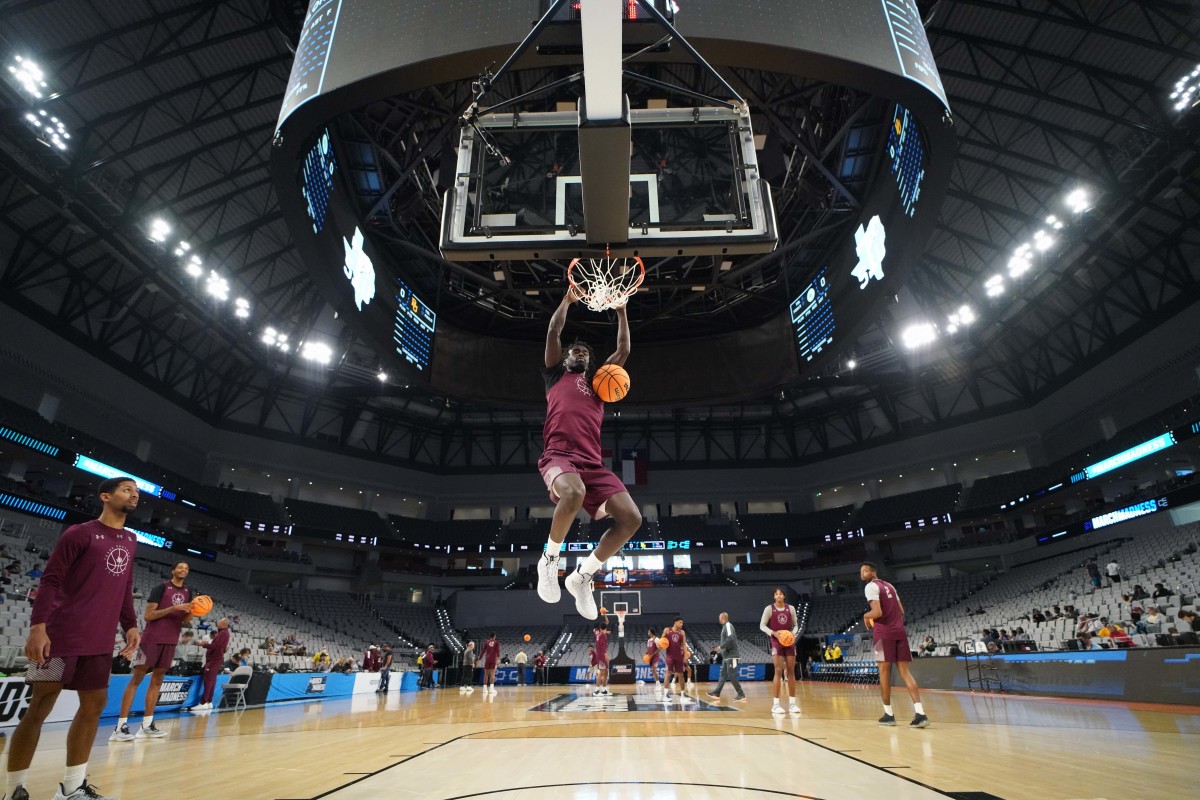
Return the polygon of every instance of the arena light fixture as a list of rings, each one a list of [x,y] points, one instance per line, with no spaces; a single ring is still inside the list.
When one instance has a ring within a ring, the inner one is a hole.
[[[1009,261],[1007,266],[1009,276],[1015,280],[1027,272],[1032,268],[1032,246],[1028,243],[1024,243],[1018,247]]]
[[[300,354],[304,359],[324,365],[329,364],[332,359],[333,353],[332,349],[326,344],[322,342],[310,341],[306,341],[302,343]]]
[[[907,349],[912,350],[928,345],[935,341],[937,337],[937,327],[930,323],[916,323],[907,327],[902,334],[902,339],[903,343]]]
[[[190,277],[199,278],[203,273],[203,268],[199,262],[190,262],[185,266],[185,270]]]
[[[386,372],[381,370],[377,375],[378,380],[381,382],[385,382],[388,380],[388,376]]]
[[[247,319],[250,315],[250,304],[247,299],[239,297],[235,301],[235,316],[242,319]]]
[[[856,369],[857,365],[857,361],[853,358],[852,358],[847,361],[847,365],[846,365],[848,369],[852,370]]]
[[[957,333],[959,329],[968,327],[978,319],[971,306],[963,305],[955,312],[949,316],[949,324],[946,331],[951,334]]]
[[[171,233],[171,227],[167,221],[159,216],[150,221],[149,232],[149,238],[154,241],[159,242],[165,242]]]
[[[190,244],[185,241],[178,242],[178,244],[173,254],[178,257],[182,257],[190,251]]]
[[[1200,63],[1194,69],[1180,78],[1176,83],[1172,92],[1169,97],[1173,102],[1173,109],[1178,112],[1186,112],[1189,108],[1200,105]]]
[[[1064,224],[1056,215],[1049,215],[1045,221],[1047,226],[1055,230],[1061,230],[1064,228]]]
[[[39,99],[44,98],[44,90],[48,89],[48,85],[45,79],[45,73],[37,63],[20,55],[15,55],[13,63],[8,66],[9,72],[24,91],[34,98]]]
[[[1092,200],[1086,189],[1078,188],[1069,193],[1065,199],[1065,204],[1073,213],[1078,214],[1084,213],[1092,207]]]
[[[988,297],[997,297],[1003,294],[1005,290],[1003,278],[999,275],[993,275],[985,284],[985,289]]]
[[[1048,234],[1047,230],[1041,229],[1034,233],[1034,247],[1040,252],[1044,252],[1054,246],[1056,239]]]
[[[205,288],[206,293],[217,300],[222,302],[228,299],[229,295],[229,285],[227,280],[214,271],[210,271]]]

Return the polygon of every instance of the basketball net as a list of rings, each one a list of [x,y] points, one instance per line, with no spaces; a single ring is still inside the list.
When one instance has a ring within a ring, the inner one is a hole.
[[[572,260],[568,268],[568,279],[571,286],[581,295],[580,300],[592,311],[603,311],[623,305],[638,289],[645,277],[645,267],[640,257],[612,257],[607,247],[605,256],[598,258],[577,258]]]

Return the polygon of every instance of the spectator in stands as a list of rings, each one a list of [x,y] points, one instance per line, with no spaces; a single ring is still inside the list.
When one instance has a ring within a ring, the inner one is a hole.
[[[232,672],[242,666],[248,665],[251,652],[250,648],[244,648],[229,658],[224,665],[225,671]]]
[[[1171,596],[1170,590],[1166,589],[1162,583],[1155,583],[1154,587],[1154,591],[1152,595],[1152,599],[1157,599]]]
[[[345,672],[348,673],[355,673],[361,671],[361,668],[358,662],[353,658],[348,658],[346,663]]]
[[[371,644],[364,653],[364,657],[362,661],[362,671],[367,672],[377,672],[381,663],[381,655],[377,644]]]
[[[1196,632],[1200,632],[1200,624],[1198,624],[1195,612],[1186,610],[1178,612],[1177,619],[1177,626],[1179,633]]]
[[[1095,641],[1090,633],[1085,632],[1080,634],[1078,638],[1081,643],[1081,649],[1086,650],[1098,650],[1102,649],[1099,643]]]
[[[824,660],[829,663],[842,663],[844,660],[840,646],[835,642],[830,645],[825,651]]]
[[[7,572],[14,575],[20,572],[21,566],[19,560],[14,560],[3,569]]]
[[[1023,628],[1019,627],[1014,630],[1012,639],[1015,641],[1031,641],[1031,638],[1029,634],[1025,632]]]
[[[1110,584],[1120,583],[1121,579],[1120,572],[1120,566],[1117,560],[1114,557],[1106,566],[1105,568]]]
[[[274,637],[268,636],[259,646],[259,650],[267,651],[269,654],[274,652],[276,639],[275,641]]]
[[[936,649],[936,644],[933,636],[927,634],[920,648],[920,655],[928,657],[933,655]]]
[[[1064,608],[1064,617],[1074,620],[1079,617],[1079,612],[1074,605],[1067,604]]]
[[[1135,601],[1147,599],[1150,597],[1149,593],[1139,584],[1135,584],[1131,593],[1128,598],[1129,601]]]
[[[1064,616],[1062,609],[1058,605],[1054,605],[1052,609],[1053,615],[1052,619],[1062,619]]]
[[[1041,610],[1034,608],[1030,617],[1031,622],[1036,624],[1045,622],[1046,619]]]
[[[330,671],[334,673],[344,673],[346,670],[346,663],[347,659],[344,657],[340,657],[333,665]]]
[[[1142,621],[1143,621],[1145,625],[1158,627],[1163,623],[1165,616],[1161,614],[1158,608],[1154,606],[1150,606],[1147,611]]]
[[[44,574],[44,573],[39,564],[35,564],[29,571],[25,573],[26,577],[36,579],[40,579]]]
[[[1099,588],[1101,584],[1100,570],[1096,561],[1093,557],[1085,563],[1085,569],[1094,588]]]

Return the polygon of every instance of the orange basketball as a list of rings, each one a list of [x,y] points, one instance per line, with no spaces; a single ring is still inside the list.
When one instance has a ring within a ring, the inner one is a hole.
[[[778,632],[777,639],[780,645],[784,647],[788,647],[794,644],[795,638],[792,632],[787,630]]]
[[[191,603],[191,613],[193,616],[200,617],[204,616],[212,610],[214,605],[212,598],[206,595],[201,595],[194,598]]]
[[[644,664],[650,664],[651,660],[651,656],[647,654],[644,654],[642,658]]]
[[[665,650],[670,646],[670,640],[664,636],[658,640],[658,644],[659,648]]]
[[[628,372],[620,366],[613,364],[605,364],[598,369],[593,378],[593,390],[603,401],[608,403],[620,401],[628,395],[630,384],[630,378]]]
[[[523,638],[524,642],[530,642],[532,638],[530,634],[525,634]]]
[[[605,607],[601,606],[599,609],[599,614],[602,615],[607,615],[607,610]]]
[[[871,629],[874,627],[875,623],[873,619],[866,619],[865,622],[866,628]]]

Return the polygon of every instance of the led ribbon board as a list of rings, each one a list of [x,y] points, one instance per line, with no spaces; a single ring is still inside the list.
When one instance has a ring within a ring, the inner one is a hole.
[[[105,464],[89,457],[82,455],[78,455],[73,465],[77,468],[104,478],[127,477],[134,481],[140,492],[156,496],[162,496],[164,491],[162,486],[130,474],[113,466]]]
[[[1165,498],[1141,502],[1091,519],[1089,524],[1092,530],[1123,522],[1142,516],[1155,513],[1166,508],[1168,504]]]
[[[1087,467],[1083,471],[1072,476],[1071,482],[1076,483],[1086,479],[1092,479],[1133,462],[1154,454],[1176,444],[1176,439],[1173,433],[1168,432]]]

